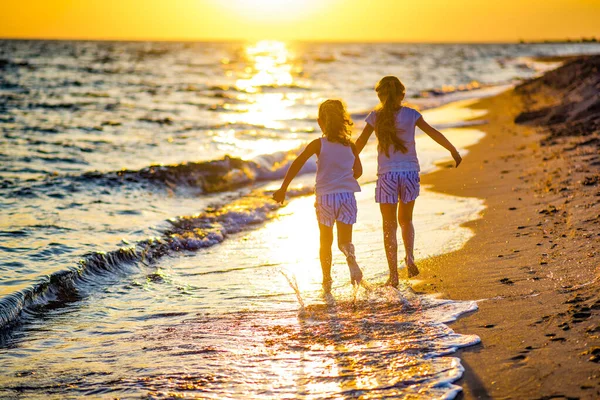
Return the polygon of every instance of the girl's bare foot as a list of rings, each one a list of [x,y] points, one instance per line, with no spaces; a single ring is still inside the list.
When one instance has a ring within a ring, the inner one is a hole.
[[[331,292],[332,284],[332,280],[331,278],[329,279],[324,279],[322,283],[323,291],[326,295],[327,294]]]
[[[413,258],[407,258],[409,257],[405,258],[405,263],[407,267],[407,270],[408,278],[411,278],[417,276],[420,272],[417,267],[415,263]]]
[[[390,286],[394,288],[398,288],[399,283],[398,279],[396,279],[388,278],[384,286]]]
[[[398,274],[397,273],[395,274],[391,274],[385,284],[385,286],[390,286],[396,288],[398,288],[399,282]]]
[[[348,257],[347,258],[347,262],[349,267],[351,279],[351,282],[354,286],[354,284],[359,285],[362,280],[363,273],[358,265],[354,256],[350,256]]]
[[[363,275],[361,270],[357,263],[355,255],[355,246],[351,243],[347,243],[343,244],[340,244],[340,249],[346,256],[346,260],[350,271],[351,279],[351,283],[356,285],[360,284]]]

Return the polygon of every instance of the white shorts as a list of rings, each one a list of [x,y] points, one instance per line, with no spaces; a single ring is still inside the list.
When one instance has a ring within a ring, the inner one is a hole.
[[[419,196],[420,190],[420,179],[418,171],[391,171],[378,176],[375,197],[376,203],[395,204],[399,202],[399,198],[404,203],[408,203],[415,200]]]
[[[356,223],[357,217],[357,206],[354,193],[352,192],[345,192],[343,193],[336,193],[317,196],[315,204],[317,219],[319,223],[330,227],[334,225],[335,221],[338,221],[345,224],[352,224]]]

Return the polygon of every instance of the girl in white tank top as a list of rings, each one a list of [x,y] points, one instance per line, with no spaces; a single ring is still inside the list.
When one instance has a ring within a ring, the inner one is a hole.
[[[352,128],[353,124],[342,102],[338,100],[328,100],[320,104],[318,122],[324,137],[312,141],[290,165],[280,189],[273,194],[273,199],[283,204],[288,186],[306,162],[313,154],[317,154],[316,193],[315,205],[320,234],[320,259],[323,275],[323,287],[325,294],[330,292],[332,283],[331,274],[333,234],[333,224],[337,225],[338,239],[338,247],[345,254],[350,271],[352,284],[359,284],[362,279],[362,272],[356,261],[355,250],[351,240],[353,224],[356,222],[357,210],[354,193],[360,191],[360,187],[356,179],[362,174],[362,166],[355,146],[351,139]]]

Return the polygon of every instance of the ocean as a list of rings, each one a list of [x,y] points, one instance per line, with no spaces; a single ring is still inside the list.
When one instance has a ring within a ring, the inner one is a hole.
[[[378,212],[373,202],[376,150],[372,140],[362,155],[365,171],[358,196],[359,216],[354,235],[358,261],[373,289],[352,289],[342,254],[334,256],[334,302],[321,297],[317,226],[313,208],[314,159],[294,182],[289,202],[282,208],[269,198],[302,145],[321,135],[315,119],[319,103],[328,98],[343,98],[359,132],[365,116],[378,103],[373,87],[385,75],[397,75],[407,87],[407,103],[422,110],[427,120],[463,149],[486,134],[468,120],[485,117],[485,112],[466,108],[474,99],[499,92],[559,64],[540,61],[544,57],[600,52],[600,44],[418,44],[286,43],[280,42],[224,43],[40,41],[0,41],[0,397],[239,398],[454,398],[461,388],[453,383],[463,374],[455,349],[479,343],[477,336],[455,333],[446,324],[478,307],[476,301],[453,301],[415,293],[405,281],[398,291],[383,287],[387,272]],[[458,249],[473,235],[461,223],[477,218],[486,205],[481,199],[441,195],[424,188],[415,208],[417,260]],[[422,174],[435,170],[449,156],[421,133],[417,138]]]

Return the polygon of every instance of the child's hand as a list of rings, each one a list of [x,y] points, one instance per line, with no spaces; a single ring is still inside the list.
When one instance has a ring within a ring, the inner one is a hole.
[[[457,150],[454,150],[451,154],[453,158],[456,163],[456,167],[458,167],[462,161],[462,157],[460,155]]]
[[[280,188],[280,189],[274,192],[272,196],[273,199],[277,202],[283,204],[286,194],[286,190],[282,188]]]

